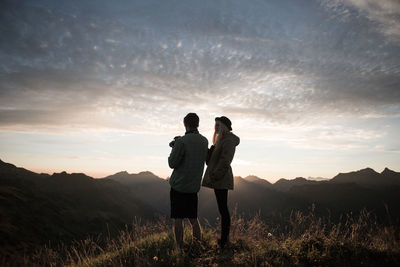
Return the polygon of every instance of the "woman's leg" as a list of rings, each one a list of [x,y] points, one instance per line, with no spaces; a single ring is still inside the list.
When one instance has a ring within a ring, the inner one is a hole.
[[[226,243],[227,243],[229,239],[230,223],[230,216],[227,204],[228,190],[226,189],[214,189],[217,201],[219,212],[221,216],[221,247],[223,248]]]

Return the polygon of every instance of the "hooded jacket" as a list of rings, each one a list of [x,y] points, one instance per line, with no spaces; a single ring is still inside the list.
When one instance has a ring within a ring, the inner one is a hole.
[[[235,152],[236,146],[239,145],[240,141],[239,137],[230,132],[225,135],[215,147],[214,149],[210,148],[209,153],[212,152],[204,176],[202,183],[203,186],[216,189],[228,189],[233,190],[234,187],[233,176],[231,165]]]

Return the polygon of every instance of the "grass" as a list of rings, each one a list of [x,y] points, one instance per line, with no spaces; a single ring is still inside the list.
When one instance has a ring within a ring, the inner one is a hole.
[[[235,214],[232,216],[231,241],[229,247],[220,252],[216,242],[219,230],[219,226],[213,226],[207,223],[203,226],[202,239],[199,247],[192,245],[191,236],[191,230],[186,225],[184,236],[185,247],[183,251],[176,250],[171,222],[161,218],[156,223],[148,224],[143,224],[139,221],[134,222],[132,228],[123,230],[117,239],[102,238],[82,240],[69,247],[61,246],[57,248],[44,247],[32,255],[19,262],[18,266],[69,266],[73,267],[106,266],[294,266],[393,266],[400,265],[400,242],[399,227],[395,225],[383,226],[378,224],[373,215],[365,210],[356,216],[347,216],[342,219],[342,223],[331,223],[329,218],[317,218],[312,209],[309,214],[303,214],[299,212],[293,212],[289,220],[283,225],[271,226],[257,216],[249,220]]]

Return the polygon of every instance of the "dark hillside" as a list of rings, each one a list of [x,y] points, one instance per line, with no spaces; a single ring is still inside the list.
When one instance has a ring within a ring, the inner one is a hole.
[[[130,174],[126,172],[120,172],[113,175],[109,176],[101,180],[108,181],[115,181],[122,184],[128,189],[136,196],[149,205],[157,212],[161,214],[166,214],[169,209],[169,193],[170,187],[167,180],[161,178],[157,176],[150,172],[141,172],[137,174]]]
[[[145,219],[151,219],[153,215],[152,209],[137,198],[128,190],[116,182],[96,180],[83,174],[58,173],[51,175],[41,175],[1,162],[0,167],[0,211],[1,215],[0,228],[0,245],[2,253],[12,253],[23,250],[29,250],[38,245],[50,242],[69,241],[91,235],[96,236],[100,233],[109,234],[115,234],[126,225],[131,223],[135,216]]]
[[[20,254],[47,243],[69,242],[91,236],[115,236],[119,230],[132,223],[135,217],[145,220],[152,220],[159,215],[169,216],[169,194],[170,188],[167,180],[158,177],[150,172],[143,172],[136,174],[121,172],[102,179],[94,179],[82,173],[69,173],[39,174],[0,161],[0,246],[2,255]],[[399,173],[386,169],[381,174],[369,169],[359,171],[345,174],[340,174],[330,181],[311,181],[301,178],[290,180],[281,179],[275,185],[255,176],[243,178],[235,176],[235,189],[229,192],[229,208],[245,219],[258,217],[272,227],[286,228],[292,219],[292,215],[299,211],[307,214],[312,206],[316,216],[328,218],[334,223],[338,223],[343,214],[358,214],[364,210],[376,215],[376,221],[385,225],[400,224],[400,186],[396,184],[400,178]],[[219,216],[213,189],[202,187],[199,194],[199,218],[203,224],[205,218],[214,226]]]

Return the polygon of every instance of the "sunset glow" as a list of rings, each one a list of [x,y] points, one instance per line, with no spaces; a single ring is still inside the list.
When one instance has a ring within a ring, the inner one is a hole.
[[[163,178],[170,176],[167,160],[170,150],[168,144],[174,136],[184,134],[182,119],[188,112],[196,112],[200,118],[200,131],[211,142],[215,117],[225,115],[231,119],[233,132],[241,138],[232,167],[235,175],[256,175],[272,182],[280,178],[311,177],[332,177],[338,173],[370,167],[380,172],[386,167],[400,172],[400,2],[387,0],[372,5],[370,0],[304,1],[148,1],[39,1],[6,1],[1,4],[0,81],[0,159],[37,172],[82,172],[95,177],[103,177],[124,170],[133,173],[148,170]]]

